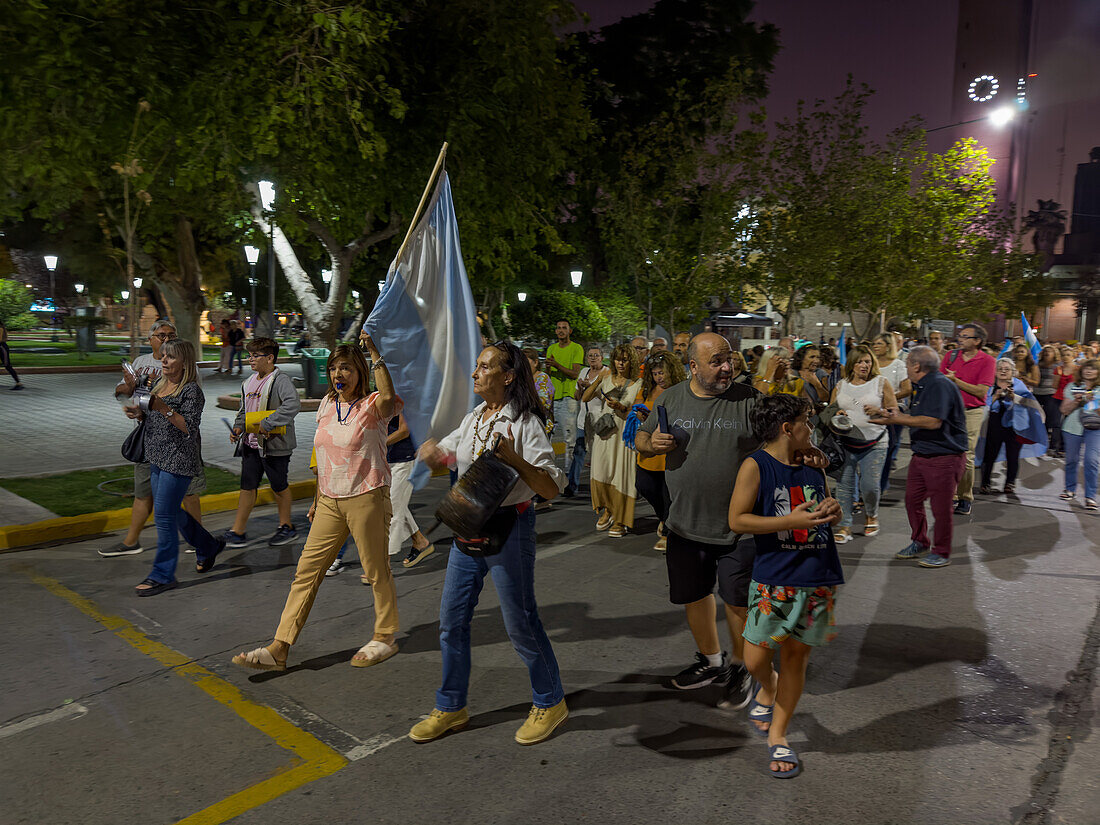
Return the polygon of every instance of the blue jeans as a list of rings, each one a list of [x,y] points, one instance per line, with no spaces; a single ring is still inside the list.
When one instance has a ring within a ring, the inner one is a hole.
[[[866,518],[877,518],[878,507],[881,492],[880,487],[883,463],[888,453],[887,440],[883,438],[872,448],[858,454],[844,448],[845,462],[842,469],[838,492],[838,496],[842,509],[842,516],[838,526],[850,528],[852,524],[854,506],[857,500],[856,491],[858,474],[858,488],[864,504]]]
[[[179,475],[162,470],[155,465],[150,465],[150,482],[153,496],[154,520],[157,531],[157,549],[152,570],[148,578],[159,583],[167,583],[174,580],[178,558],[180,532],[188,543],[195,547],[197,560],[202,564],[220,550],[221,544],[180,506],[193,478],[189,476]]]
[[[895,460],[900,448],[902,425],[887,425],[888,440],[887,451],[882,468],[880,490],[884,494],[890,485],[889,478],[892,471]]]
[[[573,459],[568,471],[567,482],[567,486],[575,490],[579,488],[581,476],[583,469],[587,452],[586,449],[585,434],[582,429],[577,434],[573,452]]]
[[[564,463],[564,469],[568,474],[572,465],[574,450],[574,444],[577,433],[577,422],[579,401],[572,397],[565,397],[554,400],[553,405],[554,427],[552,441],[560,441],[565,444]]]
[[[1095,499],[1097,494],[1098,478],[1100,471],[1100,430],[1084,430],[1084,435],[1074,435],[1063,430],[1062,435],[1065,452],[1065,489],[1072,493],[1077,491],[1078,464],[1082,445],[1084,446],[1084,482],[1085,498]]]
[[[557,661],[538,614],[534,590],[535,536],[535,515],[532,507],[521,514],[500,553],[482,558],[467,556],[452,543],[440,608],[440,644],[442,655],[442,684],[436,695],[436,709],[447,712],[458,711],[466,706],[471,666],[470,624],[486,575],[491,574],[498,595],[506,631],[516,651],[527,666],[531,682],[534,705],[545,708],[558,704],[564,697]]]

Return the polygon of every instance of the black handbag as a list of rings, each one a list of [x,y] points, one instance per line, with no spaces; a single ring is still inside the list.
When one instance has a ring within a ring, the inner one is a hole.
[[[454,532],[458,546],[466,552],[462,543],[473,546],[478,552],[469,555],[486,555],[499,552],[515,520],[516,512],[514,507],[501,509],[504,501],[519,481],[519,472],[497,456],[494,449],[485,450],[449,490],[436,510],[436,517]],[[510,511],[511,523],[506,524]]]
[[[134,463],[145,463],[145,433],[146,421],[143,417],[139,423],[126,438],[122,446],[121,451],[122,456],[127,460]]]

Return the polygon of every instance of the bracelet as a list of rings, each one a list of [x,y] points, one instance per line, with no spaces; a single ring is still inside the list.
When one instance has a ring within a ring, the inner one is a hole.
[[[385,365],[385,359],[381,356],[376,360],[372,358],[371,371],[375,370],[380,367]]]

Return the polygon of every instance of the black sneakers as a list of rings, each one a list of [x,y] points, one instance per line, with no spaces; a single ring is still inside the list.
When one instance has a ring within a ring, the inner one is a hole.
[[[705,687],[715,682],[724,683],[729,679],[730,671],[727,654],[723,652],[720,666],[711,665],[705,655],[696,652],[696,663],[683,670],[673,678],[672,684],[676,689],[687,690]]]
[[[279,526],[275,533],[269,541],[269,546],[276,547],[292,543],[297,537],[297,532],[293,525],[284,524]]]
[[[231,529],[227,529],[220,537],[225,540],[227,548],[235,549],[247,547],[249,543],[246,534],[237,534]]]
[[[747,707],[755,693],[755,683],[747,669],[742,665],[734,665],[732,668],[724,699],[719,702],[719,707],[732,710],[740,710]]]

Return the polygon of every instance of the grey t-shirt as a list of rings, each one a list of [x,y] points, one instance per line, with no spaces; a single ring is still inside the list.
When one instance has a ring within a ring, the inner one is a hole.
[[[660,396],[657,406],[665,406],[670,429],[678,446],[666,456],[665,480],[672,500],[666,525],[678,535],[707,544],[732,544],[737,536],[728,526],[728,509],[736,478],[743,460],[759,447],[752,433],[748,415],[760,394],[750,386],[734,383],[721,396],[700,397],[691,392],[689,379],[671,387]],[[651,434],[658,428],[658,414],[651,414],[640,429]]]

